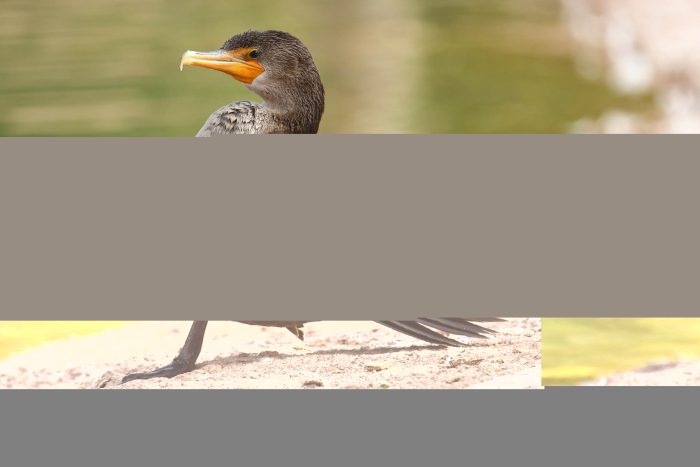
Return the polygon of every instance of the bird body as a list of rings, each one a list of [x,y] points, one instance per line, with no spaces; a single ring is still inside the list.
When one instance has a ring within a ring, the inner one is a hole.
[[[318,71],[306,46],[298,39],[287,33],[279,31],[249,31],[232,37],[218,50],[211,52],[200,52],[188,51],[182,56],[181,65],[199,66],[225,72],[244,84],[249,89],[262,97],[263,103],[240,101],[223,106],[209,117],[197,135],[204,137],[231,134],[300,133],[316,133],[324,110],[324,90]],[[420,318],[415,320],[397,321],[376,321],[384,326],[433,344],[452,346],[462,346],[461,342],[439,332],[482,338],[494,332],[476,323],[499,321],[491,318]],[[171,364],[150,372],[130,374],[123,378],[123,382],[160,377],[171,377],[193,370],[200,352],[208,321],[194,321],[184,345]],[[240,321],[246,324],[286,328],[300,339],[304,339],[303,326],[310,321]]]

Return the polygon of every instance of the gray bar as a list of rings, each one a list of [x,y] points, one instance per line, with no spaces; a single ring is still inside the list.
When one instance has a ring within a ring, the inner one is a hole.
[[[700,409],[698,389],[674,388],[567,388],[538,391],[208,391],[1,391],[0,449],[3,465],[15,467],[30,466],[169,466],[301,466],[305,467],[326,466],[461,466],[498,467],[697,466]]]
[[[395,319],[419,316],[606,316],[697,315],[700,311],[700,233],[698,136],[623,136],[509,135],[277,136],[204,139],[0,139],[0,213],[3,230],[0,245],[0,308],[3,319]]]

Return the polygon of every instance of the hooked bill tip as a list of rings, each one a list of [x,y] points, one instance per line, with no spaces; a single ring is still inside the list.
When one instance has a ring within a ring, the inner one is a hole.
[[[188,50],[186,52],[185,51],[181,57],[180,66],[179,64],[180,71],[183,71],[183,69],[186,59],[187,55],[192,51]]]

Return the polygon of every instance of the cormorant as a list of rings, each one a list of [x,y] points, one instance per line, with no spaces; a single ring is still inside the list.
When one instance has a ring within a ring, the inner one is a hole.
[[[316,133],[324,110],[324,90],[318,71],[306,46],[297,38],[285,32],[277,31],[248,31],[234,36],[225,42],[220,50],[209,52],[186,51],[182,58],[181,65],[199,66],[225,72],[244,84],[249,89],[263,98],[263,104],[240,100],[227,105],[213,112],[196,136],[210,136],[228,134],[301,133]],[[496,318],[421,318],[413,321],[376,321],[382,325],[433,344],[459,346],[464,344],[432,330],[472,337],[483,338],[494,331],[474,323],[503,321]],[[168,365],[150,372],[129,374],[122,379],[123,383],[133,380],[160,377],[171,377],[193,370],[200,351],[208,321],[194,321],[183,347],[173,361]],[[310,321],[239,321],[246,324],[286,328],[303,341],[303,325]]]
[[[264,102],[237,101],[224,106],[212,114],[196,135],[202,137],[229,134],[308,133],[317,133],[324,108],[324,90],[318,70],[308,49],[299,39],[286,32],[269,30],[265,31],[248,31],[234,36],[227,40],[219,50],[207,52],[188,51],[183,54],[180,66],[197,66],[221,71],[230,75],[262,98]]]
[[[483,338],[495,332],[473,322],[495,322],[503,320],[496,318],[420,318],[413,321],[376,321],[380,324],[430,343],[451,346],[463,346],[463,343],[445,336],[433,330],[432,328],[446,332],[470,337]],[[170,364],[150,372],[129,374],[122,379],[122,383],[139,379],[147,379],[159,377],[173,377],[193,370],[201,349],[206,328],[208,321],[194,321],[182,349]],[[309,321],[238,321],[246,324],[266,326],[282,327],[286,328],[300,339],[304,339],[303,325]]]

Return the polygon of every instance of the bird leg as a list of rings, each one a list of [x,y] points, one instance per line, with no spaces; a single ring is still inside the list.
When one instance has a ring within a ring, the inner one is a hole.
[[[287,329],[298,338],[302,341],[304,341],[304,332],[302,328],[303,324],[299,325],[295,323],[286,326]]]
[[[185,343],[179,353],[170,364],[149,372],[129,374],[122,379],[122,384],[132,380],[147,379],[162,377],[170,378],[193,370],[197,359],[200,353],[206,328],[208,321],[194,321],[191,327]]]

